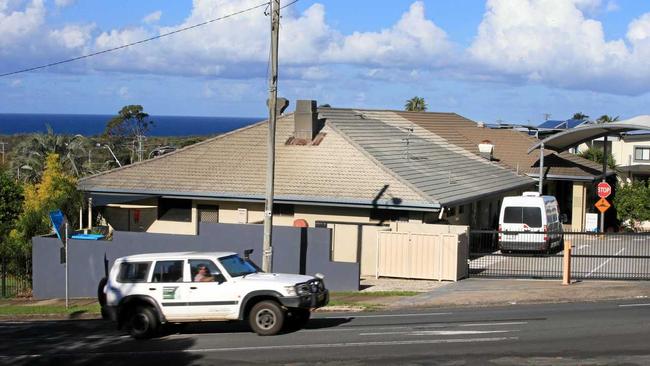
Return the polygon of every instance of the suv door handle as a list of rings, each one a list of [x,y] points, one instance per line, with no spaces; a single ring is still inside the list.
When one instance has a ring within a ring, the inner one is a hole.
[[[194,286],[193,286],[189,288],[193,290],[196,289],[198,288]]]
[[[153,291],[157,289],[158,288],[149,288],[149,290]]]

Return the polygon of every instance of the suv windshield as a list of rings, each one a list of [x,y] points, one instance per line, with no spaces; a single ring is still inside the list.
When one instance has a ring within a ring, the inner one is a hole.
[[[236,277],[258,272],[250,263],[249,263],[237,255],[232,255],[222,258],[220,258],[219,261],[230,275],[232,277]]]

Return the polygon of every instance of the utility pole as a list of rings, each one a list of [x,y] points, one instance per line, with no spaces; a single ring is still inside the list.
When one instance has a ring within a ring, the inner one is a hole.
[[[266,193],[264,219],[263,255],[262,268],[264,272],[272,272],[272,235],[274,183],[275,155],[275,136],[277,112],[277,92],[278,70],[278,49],[279,33],[280,11],[280,0],[271,0],[271,74],[269,80],[269,121],[267,155]]]

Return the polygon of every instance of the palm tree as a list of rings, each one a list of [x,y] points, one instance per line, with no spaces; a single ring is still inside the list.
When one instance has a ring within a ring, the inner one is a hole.
[[[607,123],[614,122],[619,120],[619,116],[617,116],[612,118],[611,116],[607,115],[602,115],[595,121],[598,123]]]
[[[87,149],[88,141],[84,136],[80,135],[70,136],[55,134],[50,126],[46,124],[47,132],[43,134],[38,133],[31,136],[17,145],[12,152],[14,156],[12,160],[12,170],[21,176],[22,180],[29,181],[33,183],[39,181],[45,166],[45,160],[48,154],[54,153],[60,156],[61,163],[67,174],[73,175],[78,177],[86,173],[80,170],[87,155]]]
[[[427,110],[427,105],[423,97],[420,97],[416,96],[406,101],[404,109],[405,108],[406,111],[411,111],[422,112]]]
[[[572,119],[577,120],[586,120],[590,117],[587,115],[586,115],[581,112],[578,112],[573,115]]]

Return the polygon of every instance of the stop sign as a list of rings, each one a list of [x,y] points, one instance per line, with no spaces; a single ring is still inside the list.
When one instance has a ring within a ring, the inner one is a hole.
[[[606,182],[599,182],[597,186],[597,194],[600,198],[604,198],[608,197],[611,193],[611,186]]]

